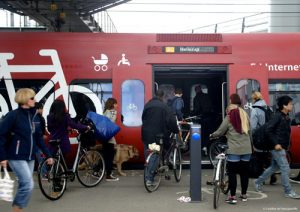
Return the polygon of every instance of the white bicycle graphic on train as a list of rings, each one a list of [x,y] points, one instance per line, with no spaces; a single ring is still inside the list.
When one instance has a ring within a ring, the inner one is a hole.
[[[36,101],[39,101],[43,99],[49,91],[58,85],[59,88],[54,91],[46,100],[44,106],[44,111],[43,116],[46,117],[49,113],[50,108],[53,101],[59,97],[62,96],[65,103],[69,110],[71,117],[75,117],[76,113],[73,102],[68,92],[77,92],[86,95],[93,103],[96,109],[96,113],[102,114],[102,108],[101,103],[99,99],[96,94],[89,89],[85,87],[77,85],[67,85],[67,84],[57,51],[53,49],[41,49],[38,53],[42,56],[51,57],[53,65],[8,65],[8,60],[12,60],[14,57],[14,53],[0,53],[0,80],[4,80],[8,95],[9,99],[12,109],[16,109],[18,106],[14,99],[16,90],[15,89],[11,73],[55,73],[51,79],[37,92],[36,97]],[[7,103],[4,97],[0,93],[0,117],[5,114],[9,112],[9,108]]]

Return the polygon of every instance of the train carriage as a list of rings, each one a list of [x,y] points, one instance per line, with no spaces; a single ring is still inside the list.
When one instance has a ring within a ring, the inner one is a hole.
[[[37,92],[37,100],[45,103],[43,116],[47,116],[51,103],[57,98],[61,98],[65,101],[72,116],[77,119],[83,116],[89,109],[101,114],[105,100],[112,96],[119,101],[119,115],[117,123],[122,129],[117,136],[118,143],[134,145],[140,152],[140,158],[134,161],[139,163],[143,161],[143,146],[141,142],[141,117],[144,105],[152,97],[155,90],[159,87],[166,89],[168,99],[175,88],[182,88],[185,105],[184,110],[185,117],[194,114],[193,101],[196,86],[201,86],[203,92],[208,94],[212,103],[210,125],[201,127],[204,135],[215,129],[224,117],[228,96],[232,93],[238,92],[242,99],[243,106],[249,113],[251,109],[251,94],[253,90],[260,90],[270,106],[276,108],[276,98],[282,94],[290,95],[294,101],[294,109],[290,115],[293,121],[290,151],[291,165],[296,166],[300,165],[300,112],[300,65],[298,54],[300,47],[300,34],[296,33],[280,34],[263,33],[257,34],[115,34],[93,33],[31,33],[1,32],[0,37],[0,116],[17,107],[13,100],[16,90],[21,87],[33,87]],[[210,145],[203,136],[203,145]],[[75,144],[77,139],[70,139]],[[203,163],[207,160],[204,154]]]

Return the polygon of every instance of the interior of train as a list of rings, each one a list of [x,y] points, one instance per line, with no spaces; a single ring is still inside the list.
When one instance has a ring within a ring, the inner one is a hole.
[[[184,105],[183,111],[185,119],[190,122],[201,124],[202,160],[203,164],[209,163],[207,153],[211,141],[209,141],[209,134],[218,128],[222,120],[225,108],[227,104],[226,100],[227,98],[227,65],[153,65],[154,81],[154,89],[162,88],[165,92],[165,102],[174,97],[174,92],[176,88],[182,89]],[[195,112],[193,102],[196,94],[195,87],[200,86],[202,91],[207,97],[205,104],[210,106],[210,111],[200,114]],[[182,150],[184,163],[189,163],[189,143]],[[182,125],[183,131],[188,131],[190,126],[188,125]],[[183,140],[185,137],[186,133],[183,133]]]

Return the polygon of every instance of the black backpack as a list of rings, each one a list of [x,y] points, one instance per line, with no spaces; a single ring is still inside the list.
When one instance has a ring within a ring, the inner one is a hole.
[[[266,123],[271,119],[274,114],[273,110],[268,106],[267,107],[267,108],[260,106],[252,106],[252,108],[259,108],[259,109],[264,111],[265,115],[265,123]]]
[[[261,127],[260,125],[257,129],[256,128],[252,134],[252,139],[253,145],[257,150],[268,151],[273,149],[274,148],[270,141],[269,140],[266,134],[266,130],[268,122],[272,117],[274,113],[271,109],[270,107],[265,108],[260,106],[251,106],[254,108],[258,108],[264,111],[265,113],[265,122]]]

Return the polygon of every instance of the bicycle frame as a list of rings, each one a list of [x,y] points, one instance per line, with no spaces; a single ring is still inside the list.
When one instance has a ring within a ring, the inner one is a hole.
[[[225,161],[226,159],[226,155],[224,153],[220,153],[216,158],[218,159],[218,161],[215,173],[215,181],[219,181],[220,180],[219,178],[220,174],[219,176],[221,169],[222,161]]]
[[[12,107],[12,109],[16,109],[18,106],[14,100],[15,94],[15,88],[12,79],[11,73],[55,73],[51,79],[38,91],[35,97],[37,102],[41,100],[57,83],[59,87],[53,94],[51,94],[48,98],[45,104],[44,109],[44,118],[48,115],[52,101],[59,96],[62,96],[69,110],[71,117],[76,117],[76,112],[72,100],[69,95],[69,90],[70,92],[74,91],[78,92],[83,93],[89,97],[93,102],[96,107],[96,112],[102,114],[102,110],[101,103],[97,96],[90,90],[82,86],[72,85],[68,86],[65,78],[64,74],[58,55],[57,51],[53,49],[41,49],[38,53],[42,56],[49,56],[53,64],[51,65],[8,65],[8,60],[12,60],[14,57],[14,53],[0,53],[0,79],[4,78],[5,85],[8,91],[9,101]],[[0,101],[3,110],[1,115],[5,115],[8,111],[7,105],[2,105],[6,103],[2,95],[0,96]]]

